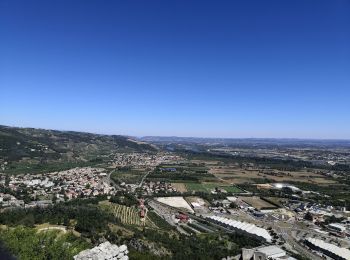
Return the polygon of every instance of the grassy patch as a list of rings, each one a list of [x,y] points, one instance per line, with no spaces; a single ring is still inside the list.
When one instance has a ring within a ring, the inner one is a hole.
[[[132,168],[130,169],[120,169],[115,171],[111,174],[111,178],[116,182],[118,183],[123,182],[132,183],[136,183],[140,182],[142,178],[146,173],[146,171],[133,169]]]
[[[153,223],[155,223],[156,226],[162,229],[170,230],[175,228],[172,226],[162,218],[155,213],[156,212],[150,211],[149,211],[147,215]]]

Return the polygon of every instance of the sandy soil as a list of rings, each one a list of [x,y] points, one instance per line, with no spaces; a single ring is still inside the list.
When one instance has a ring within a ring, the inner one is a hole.
[[[173,187],[175,187],[177,191],[182,192],[187,192],[187,189],[185,184],[183,183],[171,183]]]
[[[194,213],[193,209],[190,206],[183,197],[159,197],[155,199],[160,202],[168,205],[173,207],[181,209],[181,208],[184,209],[188,210],[190,212]]]
[[[260,172],[257,170],[246,170],[233,166],[211,166],[209,172],[213,174],[217,177],[226,181],[237,184],[246,182],[253,183],[258,182],[254,179],[261,179],[265,178],[279,182],[286,182],[291,181],[311,183],[318,184],[329,184],[336,183],[336,181],[328,179],[322,175],[317,173],[302,171],[298,172],[282,171],[272,170],[269,172]]]

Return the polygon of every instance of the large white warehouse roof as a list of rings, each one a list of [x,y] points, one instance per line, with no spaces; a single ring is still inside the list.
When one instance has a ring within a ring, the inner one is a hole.
[[[246,232],[260,237],[264,238],[266,241],[271,242],[272,238],[267,230],[264,229],[256,226],[256,225],[244,222],[242,222],[230,219],[223,217],[215,216],[211,216],[207,218],[215,221],[232,227]]]
[[[310,243],[319,248],[323,249],[336,255],[340,257],[345,259],[350,260],[350,250],[345,248],[342,248],[332,244],[324,242],[325,241],[313,238],[307,238],[306,240]]]

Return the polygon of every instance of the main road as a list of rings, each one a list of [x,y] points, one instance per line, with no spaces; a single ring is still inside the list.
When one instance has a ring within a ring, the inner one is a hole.
[[[107,182],[111,185],[111,183],[114,187],[118,187],[118,185],[113,181],[115,180],[111,179],[111,174],[117,170],[115,169],[114,169],[110,171],[106,177]]]
[[[142,178],[138,186],[139,188],[142,187],[144,181],[151,172],[152,171],[150,171],[146,173]]]
[[[309,250],[303,246],[293,237],[291,233],[293,229],[287,228],[283,228],[279,226],[275,226],[276,231],[281,235],[286,242],[287,243],[292,246],[294,250],[298,252],[300,254],[312,260],[322,260],[322,258],[316,254]]]

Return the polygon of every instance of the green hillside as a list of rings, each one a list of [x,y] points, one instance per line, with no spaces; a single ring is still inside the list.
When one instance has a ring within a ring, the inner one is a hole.
[[[68,131],[47,130],[41,129],[0,126],[0,165],[3,171],[12,172],[20,172],[34,170],[38,171],[43,170],[69,167],[96,164],[108,161],[109,156],[116,152],[146,152],[155,151],[155,147],[145,143],[139,143],[125,136],[115,135],[102,135],[89,133]]]

